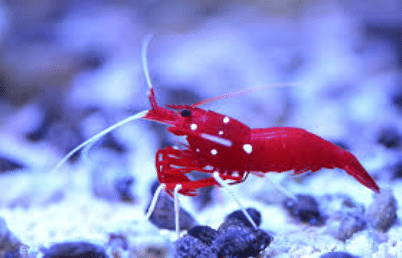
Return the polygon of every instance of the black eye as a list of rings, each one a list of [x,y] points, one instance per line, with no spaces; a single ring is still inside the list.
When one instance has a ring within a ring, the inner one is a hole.
[[[184,110],[181,110],[181,116],[186,117],[190,116],[191,114],[190,110],[186,109],[182,109]]]

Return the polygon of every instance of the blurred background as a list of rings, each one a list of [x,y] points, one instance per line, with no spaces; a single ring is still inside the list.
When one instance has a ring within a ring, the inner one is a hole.
[[[356,155],[369,172],[382,184],[391,184],[393,179],[402,177],[401,135],[402,131],[402,0],[383,1],[371,0],[344,1],[316,0],[297,1],[293,0],[270,1],[254,0],[240,1],[148,0],[60,1],[38,0],[1,0],[0,5],[0,176],[0,208],[9,220],[18,216],[10,210],[43,207],[64,199],[73,190],[65,185],[76,180],[78,189],[90,189],[90,195],[110,200],[121,200],[123,195],[115,183],[122,179],[125,187],[133,185],[135,189],[127,199],[142,206],[149,201],[151,183],[156,180],[153,156],[158,149],[183,141],[167,133],[165,126],[152,122],[136,121],[115,131],[98,142],[90,153],[91,161],[86,163],[76,154],[62,170],[68,176],[55,181],[47,173],[68,151],[104,128],[126,117],[149,107],[140,54],[141,43],[147,34],[154,33],[148,52],[149,70],[159,104],[192,104],[201,100],[254,87],[271,86],[263,90],[210,103],[202,107],[233,117],[252,127],[290,126],[304,128],[346,148]],[[87,179],[78,171],[90,170],[88,188],[84,185]],[[312,190],[318,192],[332,187],[315,184]],[[49,234],[41,239],[35,238],[35,243],[48,242]],[[24,229],[22,225],[14,230],[23,236]],[[357,188],[362,187],[349,180]],[[43,188],[44,183],[52,186]]]

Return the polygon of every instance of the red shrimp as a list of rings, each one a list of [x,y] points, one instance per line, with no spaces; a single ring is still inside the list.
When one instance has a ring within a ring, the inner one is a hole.
[[[228,116],[197,108],[199,104],[178,106],[172,105],[167,106],[179,110],[175,112],[158,106],[155,99],[152,89],[149,96],[153,107],[143,118],[169,124],[168,131],[179,136],[185,136],[188,143],[182,151],[168,147],[157,152],[156,163],[158,178],[160,182],[166,184],[167,190],[171,193],[175,186],[179,184],[183,187],[179,192],[184,195],[196,195],[196,189],[219,184],[213,177],[192,181],[185,174],[195,170],[207,173],[218,172],[220,177],[225,180],[230,180],[230,184],[235,184],[243,182],[251,172],[275,172],[294,171],[294,175],[309,171],[314,172],[322,168],[339,168],[344,170],[355,178],[362,184],[375,192],[379,192],[379,188],[375,182],[352,153],[322,138],[303,129],[288,127],[280,127],[251,129],[246,125]]]
[[[187,142],[181,150],[170,147],[159,150],[156,154],[156,166],[158,179],[171,196],[176,186],[181,186],[178,192],[184,195],[192,196],[197,194],[197,189],[214,185],[221,185],[223,180],[230,184],[237,184],[243,182],[251,172],[277,172],[294,171],[294,175],[309,171],[316,171],[322,168],[339,168],[344,170],[362,184],[375,192],[381,191],[378,186],[352,153],[322,138],[303,129],[288,127],[277,127],[262,129],[252,129],[238,120],[225,115],[199,108],[200,105],[234,95],[230,94],[208,99],[192,105],[167,105],[167,108],[159,106],[156,100],[154,90],[150,81],[146,57],[147,48],[150,38],[148,37],[143,46],[142,55],[145,74],[149,88],[149,98],[151,109],[140,112],[108,128],[80,145],[73,150],[57,165],[56,169],[77,151],[87,145],[86,150],[99,138],[118,127],[130,121],[141,118],[156,121],[168,125],[168,131],[176,135],[186,137]],[[186,175],[192,171],[198,171],[211,174],[208,178],[193,181]],[[212,174],[218,173],[220,180]]]

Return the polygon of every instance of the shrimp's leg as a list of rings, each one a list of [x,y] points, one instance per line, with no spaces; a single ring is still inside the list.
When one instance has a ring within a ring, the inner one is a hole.
[[[146,214],[146,220],[150,220],[149,219],[155,208],[157,201],[158,198],[162,189],[166,187],[166,185],[164,184],[160,184],[156,190],[153,197],[150,205]]]
[[[175,221],[175,225],[177,237],[178,240],[180,238],[180,234],[179,215],[180,211],[179,192],[182,188],[181,184],[177,184],[174,189],[174,203]],[[161,191],[165,188],[166,190],[166,185],[164,184],[160,184],[156,190],[151,202],[150,206],[146,214],[146,219],[148,220],[154,210],[159,196]]]
[[[179,216],[180,208],[179,195],[179,191],[182,187],[181,184],[178,184],[174,189],[174,201],[175,219],[175,225],[177,237],[177,241],[180,237],[180,233]]]
[[[214,172],[213,175],[214,179],[221,185],[223,190],[225,190],[238,205],[242,211],[245,216],[249,221],[253,227],[254,229],[258,229],[258,228],[254,221],[251,217],[247,212],[245,208],[241,203],[234,193],[234,192],[231,191],[228,184],[221,178],[218,172]]]

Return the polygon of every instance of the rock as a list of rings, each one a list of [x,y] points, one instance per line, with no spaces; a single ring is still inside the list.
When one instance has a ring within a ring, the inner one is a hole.
[[[156,226],[161,229],[175,230],[175,221],[174,206],[174,202],[172,198],[165,192],[161,191],[156,204],[155,208],[150,217],[149,221]],[[195,226],[197,223],[192,215],[191,215],[180,206],[179,215],[179,222],[181,230],[187,230]],[[148,211],[149,205],[147,209]]]
[[[134,196],[132,192],[132,186],[134,182],[134,178],[131,176],[124,176],[126,177],[117,178],[114,182],[114,186],[118,194],[121,201],[127,202],[131,203],[134,202]]]
[[[397,217],[397,202],[395,198],[391,189],[385,189],[387,188],[381,190],[381,193],[375,195],[373,201],[368,208],[365,214],[366,219],[370,226],[374,228],[379,231],[386,232],[391,226],[395,224]]]
[[[307,195],[296,195],[297,200],[289,198],[286,199],[283,204],[286,209],[287,209],[291,216],[305,223],[309,223],[311,225],[317,226],[322,225],[324,220],[319,210],[318,203],[314,197]]]
[[[47,249],[43,251],[44,257],[49,258],[80,258],[84,257],[89,258],[107,258],[106,252],[104,248],[100,246],[87,242],[65,242],[63,243],[58,243],[54,244]]]
[[[200,240],[205,244],[209,246],[211,245],[213,241],[217,238],[218,234],[218,231],[215,230],[208,226],[195,226],[188,231],[188,234]]]
[[[189,230],[187,235],[180,239],[175,243],[176,247],[176,257],[212,257],[227,258],[231,257],[244,258],[257,255],[268,247],[273,240],[273,237],[268,233],[260,229],[255,230],[251,225],[247,226],[245,224],[249,223],[247,219],[243,215],[241,210],[238,210],[228,215],[217,231],[207,226],[197,226]],[[259,226],[261,222],[261,215],[255,208],[249,208],[248,211],[253,218],[256,217],[256,222]]]
[[[214,250],[200,240],[190,235],[186,235],[175,242],[175,247],[176,251],[175,256],[177,258],[216,258],[217,256]]]
[[[379,132],[378,143],[382,144],[383,145],[388,148],[392,149],[393,148],[397,148],[401,146],[402,138],[400,134],[396,128],[391,127],[389,128],[385,128]]]
[[[5,157],[0,157],[0,173],[5,172],[7,172],[11,171],[18,170],[25,168],[25,166],[20,163]]]
[[[339,240],[344,241],[351,238],[355,233],[360,231],[364,229],[366,225],[363,214],[355,212],[356,213],[339,211],[330,215],[328,219],[326,224],[327,232],[335,238]]]
[[[268,247],[274,238],[264,231],[259,229],[255,230],[249,227],[243,226],[242,228],[234,227],[228,228],[224,233],[219,235],[212,243],[212,248],[216,250],[218,257],[240,257],[244,257],[244,258],[257,255]]]
[[[357,256],[355,256],[349,253],[345,252],[330,252],[325,254],[324,254],[319,257],[322,258],[360,258]]]
[[[245,215],[242,210],[237,210],[233,212],[226,217],[225,220],[235,219],[239,220],[243,222],[245,226],[252,227],[253,227],[250,222]],[[247,212],[258,227],[261,223],[261,213],[257,210],[253,208],[247,208],[246,210]]]

